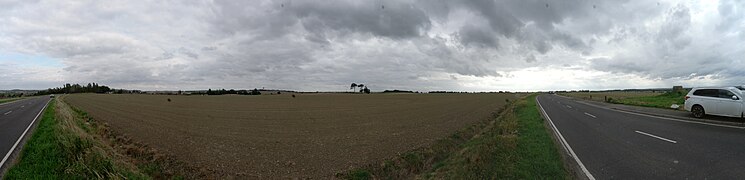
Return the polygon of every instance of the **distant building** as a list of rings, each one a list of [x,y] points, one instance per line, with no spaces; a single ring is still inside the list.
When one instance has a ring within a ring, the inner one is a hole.
[[[684,90],[682,86],[673,86],[672,91],[675,92],[684,92]]]

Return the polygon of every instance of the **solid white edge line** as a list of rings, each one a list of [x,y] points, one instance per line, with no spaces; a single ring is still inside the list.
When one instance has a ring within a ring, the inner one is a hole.
[[[597,117],[593,115],[586,112],[583,113],[586,115],[594,118],[598,118]]]
[[[672,140],[658,136],[644,132],[640,131],[635,131],[635,132],[640,134],[645,135],[656,138],[662,140],[675,144],[678,142],[673,140]]]
[[[588,179],[593,180],[595,180],[594,176],[593,176],[581,161],[575,153],[571,147],[560,132],[544,109],[543,108],[537,97],[535,98],[536,102],[541,110],[541,111],[546,118],[549,122],[551,124],[552,128],[561,141],[562,145],[570,154],[573,158],[579,165],[584,174],[586,175]]]
[[[32,121],[29,125],[24,131],[15,143],[4,157],[0,163],[0,169],[4,166],[9,157],[21,141],[28,131],[32,126],[45,109],[50,101],[51,101],[51,99],[47,101],[41,110]]]

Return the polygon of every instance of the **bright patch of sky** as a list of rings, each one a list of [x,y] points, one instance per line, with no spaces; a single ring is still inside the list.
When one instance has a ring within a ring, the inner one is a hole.
[[[53,59],[45,56],[39,55],[30,55],[19,53],[0,52],[0,64],[11,64],[24,67],[41,67],[58,68],[62,68],[63,64],[58,60]]]

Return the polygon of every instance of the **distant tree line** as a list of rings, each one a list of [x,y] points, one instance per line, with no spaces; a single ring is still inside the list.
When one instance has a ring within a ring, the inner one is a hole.
[[[112,89],[110,92],[110,93],[115,94],[141,94],[144,93],[140,90],[135,90],[119,89]]]
[[[236,90],[232,89],[228,90],[222,89],[216,90],[208,89],[206,93],[208,95],[218,95],[229,94],[248,95],[261,95],[261,92],[257,89],[256,88],[252,90]]]
[[[8,98],[21,97],[25,94],[23,93],[0,93],[0,99],[3,98]]]
[[[385,93],[419,93],[417,92],[406,90],[386,90],[382,92]]]
[[[60,94],[68,93],[66,94],[75,93],[107,93],[112,91],[112,89],[107,86],[96,84],[98,83],[89,83],[86,85],[75,84],[71,84],[67,83],[61,87],[51,88],[37,92],[36,95]]]
[[[459,91],[430,91],[427,93],[468,93],[470,92],[461,91],[463,92]]]

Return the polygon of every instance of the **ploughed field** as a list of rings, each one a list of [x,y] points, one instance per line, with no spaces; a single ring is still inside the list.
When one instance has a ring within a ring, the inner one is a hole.
[[[280,95],[246,96],[232,95],[210,96],[120,95],[94,94],[73,94],[65,98],[66,102],[87,113],[96,120],[108,123],[112,130],[125,135],[199,169],[209,169],[218,177],[277,178],[307,177],[314,178],[331,178],[336,173],[373,163],[379,163],[409,150],[428,145],[438,139],[446,137],[458,130],[491,117],[492,113],[502,108],[506,103],[505,99],[515,100],[519,95],[513,94],[297,94],[295,99],[288,93]]]

